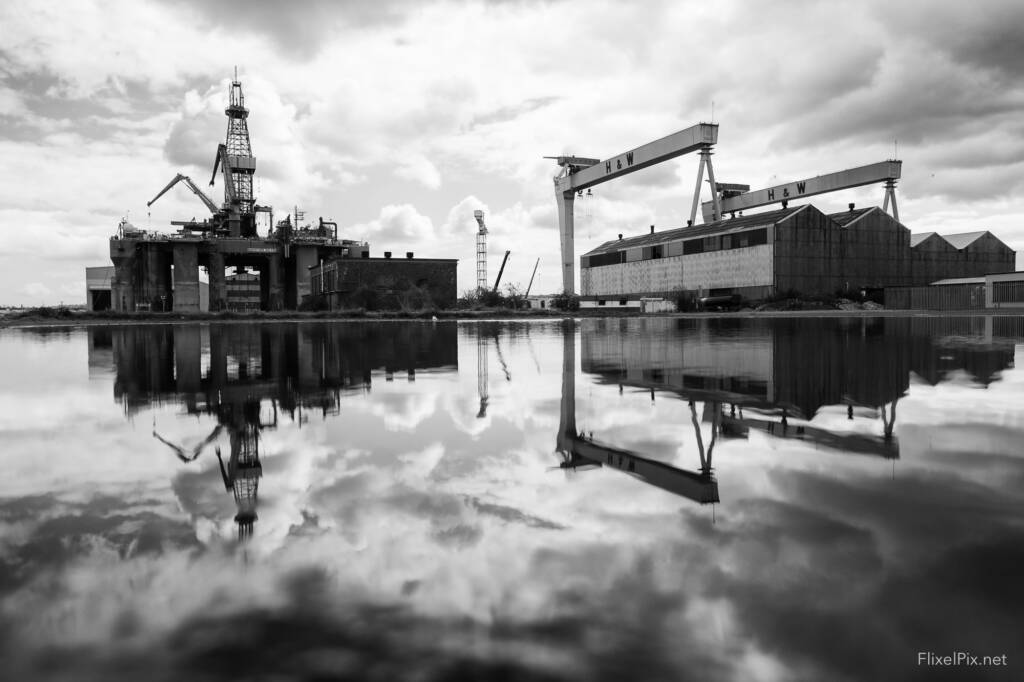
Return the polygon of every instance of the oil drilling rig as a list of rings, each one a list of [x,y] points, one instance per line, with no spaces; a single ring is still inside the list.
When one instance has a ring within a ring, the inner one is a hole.
[[[110,242],[110,254],[115,268],[110,290],[112,307],[118,311],[155,310],[200,311],[200,267],[207,269],[209,279],[209,310],[227,309],[228,296],[225,269],[234,266],[236,274],[246,269],[258,273],[260,310],[294,309],[311,291],[310,268],[321,262],[339,258],[367,258],[370,252],[367,242],[337,239],[337,224],[320,218],[317,226],[299,224],[302,214],[299,210],[274,225],[272,207],[258,205],[253,191],[256,162],[252,149],[247,120],[250,113],[236,72],[228,91],[226,140],[216,148],[210,185],[214,185],[220,172],[225,197],[220,207],[186,175],[179,172],[149,203],[149,207],[178,183],[184,183],[203,203],[211,214],[202,220],[170,221],[180,229],[172,234],[143,231],[123,221]],[[258,235],[257,213],[267,213],[270,227],[265,238]]]
[[[253,193],[253,180],[256,164],[252,151],[247,122],[249,111],[244,104],[244,96],[236,69],[235,77],[229,88],[229,103],[225,111],[228,121],[225,143],[219,144],[214,158],[213,172],[208,185],[214,186],[219,168],[223,172],[224,204],[219,207],[187,176],[180,173],[151,200],[146,204],[148,208],[179,182],[184,182],[191,191],[196,194],[211,212],[211,217],[202,221],[172,221],[172,225],[177,225],[189,232],[212,233],[219,236],[253,238],[257,236],[255,212],[266,212],[272,215],[272,207],[257,206]]]

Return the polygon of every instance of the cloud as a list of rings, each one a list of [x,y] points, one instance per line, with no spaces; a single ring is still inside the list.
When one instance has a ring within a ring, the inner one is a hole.
[[[430,189],[438,189],[441,185],[441,177],[439,171],[433,163],[421,155],[414,155],[399,162],[394,173],[398,177],[418,182]]]
[[[38,282],[34,282],[23,285],[20,292],[31,298],[40,299],[44,299],[49,297],[51,293],[50,288],[43,284]]]
[[[412,242],[417,243],[428,240],[435,236],[433,223],[430,218],[422,215],[412,205],[405,204],[401,205],[387,205],[381,208],[378,218],[368,223],[358,224],[348,229],[353,234],[369,240],[374,249],[394,249],[397,243],[399,249],[402,244]]]

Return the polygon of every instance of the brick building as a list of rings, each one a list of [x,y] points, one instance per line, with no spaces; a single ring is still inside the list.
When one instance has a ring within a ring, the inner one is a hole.
[[[426,307],[448,308],[454,306],[457,296],[457,259],[434,259],[414,258],[410,251],[404,259],[390,257],[390,252],[385,252],[385,258],[336,259],[310,268],[312,301],[321,296],[330,310],[351,307],[395,310],[409,308],[418,309]]]

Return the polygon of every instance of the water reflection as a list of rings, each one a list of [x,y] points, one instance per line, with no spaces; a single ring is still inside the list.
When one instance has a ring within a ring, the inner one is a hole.
[[[657,319],[598,320],[582,334],[582,372],[596,376],[601,383],[652,390],[666,391],[690,402],[705,402],[704,422],[711,422],[713,436],[722,430],[742,437],[751,427],[777,438],[798,438],[832,450],[898,458],[899,446],[894,434],[898,401],[906,394],[912,373],[934,385],[963,370],[978,384],[989,385],[1004,370],[1013,366],[1014,342],[1022,333],[1020,318],[902,318],[731,320],[704,321]],[[845,406],[848,421],[882,419],[882,434],[845,433],[806,424],[790,426],[791,419],[809,422],[826,406]]]
[[[701,504],[721,501],[712,457],[718,440],[748,440],[751,429],[773,438],[799,440],[831,452],[899,458],[899,441],[895,434],[897,403],[907,392],[912,374],[933,385],[964,371],[977,384],[988,385],[1014,363],[1014,341],[1022,332],[1016,318],[889,318],[841,320],[696,320],[653,318],[565,322],[562,326],[562,388],[556,450],[562,457],[559,468],[572,471],[606,467],[629,473],[636,479]],[[183,405],[188,414],[214,414],[216,427],[190,449],[152,433],[184,462],[193,461],[226,431],[231,447],[225,463],[219,445],[213,448],[226,491],[234,496],[239,539],[253,533],[262,467],[259,457],[260,432],[277,426],[279,408],[301,426],[312,409],[325,417],[338,414],[341,394],[371,391],[374,372],[381,372],[389,383],[397,373],[414,382],[417,371],[458,372],[458,327],[453,324],[380,325],[276,324],[105,328],[89,330],[90,369],[111,361],[115,368],[114,394],[128,414],[168,402]],[[680,399],[685,406],[681,419],[692,426],[696,448],[693,470],[671,465],[660,451],[645,453],[608,443],[578,428],[576,421],[577,339],[582,353],[580,371],[598,384],[648,391]],[[504,382],[513,382],[501,340],[526,338],[532,361],[541,369],[529,338],[529,326],[484,322],[467,329],[476,346],[478,408],[475,418],[485,419],[489,404],[489,358],[496,356]],[[847,421],[881,422],[880,433],[851,430],[835,420],[823,426],[813,422],[823,407],[843,406]]]
[[[694,426],[699,444],[700,472],[687,471],[624,449],[612,447],[594,440],[592,433],[588,436],[578,430],[576,422],[576,352],[575,323],[567,322],[563,331],[563,355],[560,418],[556,449],[562,456],[561,468],[575,470],[589,466],[606,466],[625,471],[647,483],[702,504],[719,502],[718,486],[712,472],[712,454],[714,446],[714,435],[706,452],[701,439],[700,428],[694,412]],[[690,410],[695,409],[691,401]]]
[[[1022,557],[1024,373],[1014,369],[1015,349],[1024,337],[1016,320],[583,320],[572,325],[416,324],[237,325],[127,327],[45,334],[0,332],[0,416],[5,475],[0,495],[0,670],[3,679],[460,679],[684,679],[695,670],[708,680],[954,679],[963,672],[916,668],[918,649],[1014,653],[1021,622],[1017,573]]]
[[[194,461],[216,441],[223,430],[228,434],[230,451],[225,464],[219,444],[213,447],[225,490],[232,494],[237,510],[234,518],[240,541],[252,536],[257,518],[259,483],[264,471],[259,456],[260,432],[277,427],[279,407],[301,426],[308,418],[308,410],[319,410],[324,418],[338,414],[341,393],[371,391],[373,371],[384,371],[385,381],[393,381],[396,372],[413,382],[417,371],[457,371],[457,343],[454,325],[383,327],[379,325],[318,325],[274,324],[266,325],[234,325],[102,328],[89,330],[90,367],[99,366],[107,357],[107,348],[116,371],[114,394],[129,415],[153,405],[174,402],[184,406],[188,414],[216,416],[217,425],[191,449],[160,436],[154,420],[153,437],[171,449],[184,464]],[[263,417],[263,405],[269,404],[270,416]]]

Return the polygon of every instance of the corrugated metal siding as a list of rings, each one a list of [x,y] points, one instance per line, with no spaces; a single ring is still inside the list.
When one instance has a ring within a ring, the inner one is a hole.
[[[835,222],[810,204],[775,226],[774,262],[775,266],[775,286],[778,293],[793,290],[804,293],[831,293],[840,287],[842,280],[839,259],[839,228]]]
[[[985,284],[964,284],[957,285],[885,288],[885,306],[890,309],[916,309],[949,310],[985,309]]]
[[[848,225],[839,231],[838,255],[840,261],[841,289],[845,290],[910,285],[910,267],[909,230],[889,215],[879,210],[863,211],[852,219],[849,213],[829,216],[838,222]],[[845,223],[839,217],[846,218]]]

